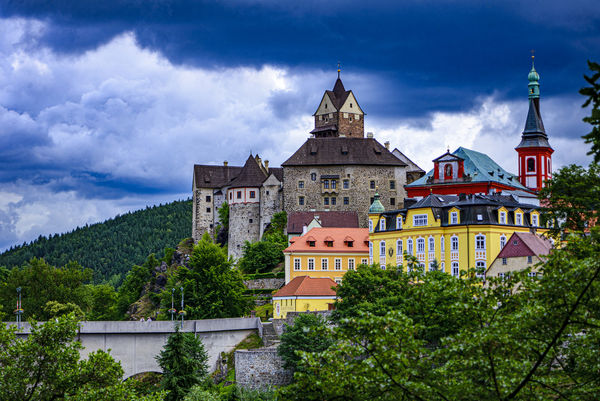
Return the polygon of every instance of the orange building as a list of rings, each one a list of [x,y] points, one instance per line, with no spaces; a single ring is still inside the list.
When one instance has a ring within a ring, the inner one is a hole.
[[[369,239],[368,228],[324,228],[320,227],[311,229],[304,235],[290,239],[291,245],[284,250],[285,260],[285,272],[286,284],[298,276],[309,276],[313,278],[329,278],[337,283],[341,282],[343,276],[347,271],[356,269],[359,264],[369,264]]]

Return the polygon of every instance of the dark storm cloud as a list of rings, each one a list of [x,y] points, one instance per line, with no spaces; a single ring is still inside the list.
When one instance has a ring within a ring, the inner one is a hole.
[[[173,62],[205,67],[283,65],[287,67],[333,69],[338,59],[343,62],[345,70],[378,75],[385,86],[378,88],[378,96],[368,99],[372,116],[419,117],[433,110],[460,111],[471,109],[476,97],[497,92],[501,98],[512,99],[525,96],[529,49],[535,48],[538,55],[538,68],[542,74],[543,95],[574,94],[583,84],[581,77],[587,59],[600,53],[600,8],[592,1],[568,2],[500,2],[378,2],[351,1],[315,2],[236,1],[220,2],[176,1],[51,1],[5,1],[0,9],[7,15],[38,18],[50,22],[40,42],[58,51],[75,53],[97,47],[123,31],[133,31],[140,45],[159,51]],[[313,112],[312,105],[306,105],[306,112]]]

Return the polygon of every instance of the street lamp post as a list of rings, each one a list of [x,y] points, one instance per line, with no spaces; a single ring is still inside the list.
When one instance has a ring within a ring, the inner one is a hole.
[[[17,306],[15,311],[14,312],[16,315],[17,326],[20,331],[21,326],[21,322],[22,320],[21,316],[24,312],[21,302],[21,286],[16,289],[18,295],[17,300]]]
[[[175,288],[172,289],[171,304],[171,309],[168,310],[168,311],[171,315],[171,320],[174,321],[174,314],[176,313],[176,309],[174,307],[174,296]]]

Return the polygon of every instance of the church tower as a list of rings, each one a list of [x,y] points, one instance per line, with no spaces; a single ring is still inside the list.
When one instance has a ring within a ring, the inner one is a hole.
[[[314,114],[315,122],[315,128],[310,132],[316,137],[341,137],[364,138],[364,113],[358,104],[351,90],[346,91],[340,77],[340,70],[338,65],[338,77],[335,83],[333,90],[326,90],[324,94],[317,110]]]
[[[518,166],[520,183],[531,190],[538,191],[544,186],[544,181],[552,178],[552,167],[551,156],[554,151],[550,146],[540,113],[540,105],[539,76],[535,69],[532,55],[532,67],[528,77],[529,82],[528,86],[529,90],[529,108],[524,130],[522,134],[522,138],[520,143],[515,149],[518,153]]]

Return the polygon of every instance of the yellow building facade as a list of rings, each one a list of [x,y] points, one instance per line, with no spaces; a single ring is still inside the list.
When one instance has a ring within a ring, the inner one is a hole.
[[[532,230],[542,233],[548,230],[539,227],[540,217],[536,206],[519,203],[514,197],[505,195],[432,195],[420,200],[404,209],[386,212],[376,198],[369,212],[369,263],[377,263],[383,268],[402,266],[406,272],[406,254],[415,256],[422,267],[426,269],[432,269],[435,260],[441,270],[457,277],[469,268],[479,268],[482,273],[489,267],[514,232],[528,232]]]
[[[301,276],[295,278],[275,293],[273,297],[273,313],[275,319],[281,319],[285,318],[289,312],[325,311],[332,309],[336,299],[336,294],[335,289],[336,283],[332,280],[328,278],[313,278],[309,276]]]

